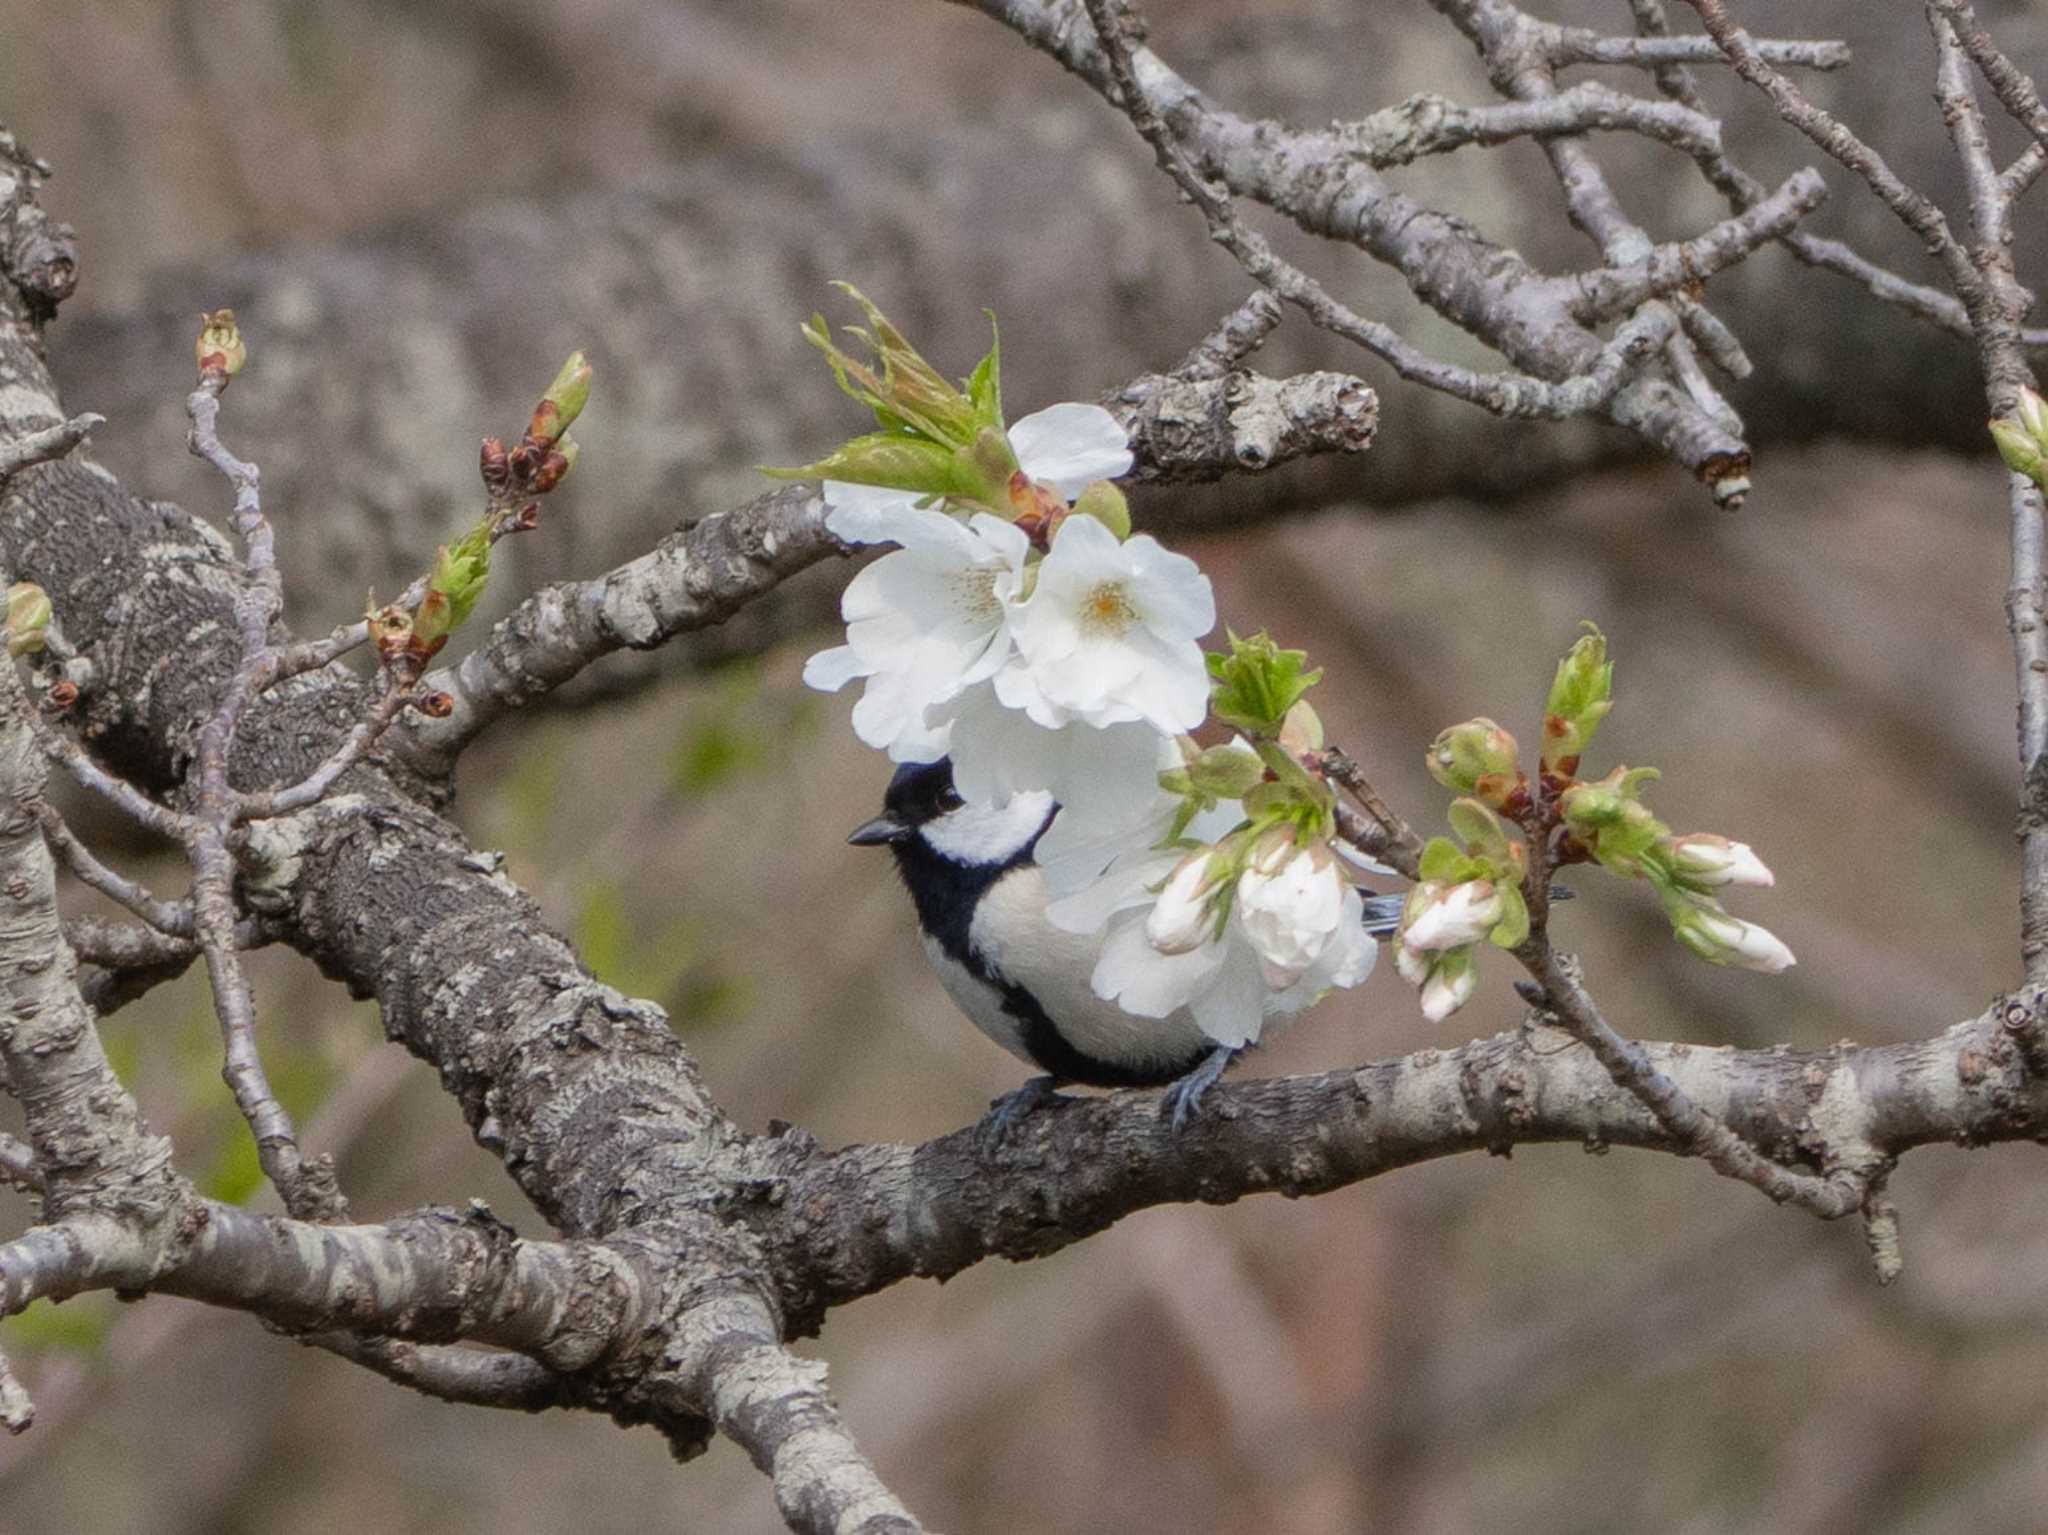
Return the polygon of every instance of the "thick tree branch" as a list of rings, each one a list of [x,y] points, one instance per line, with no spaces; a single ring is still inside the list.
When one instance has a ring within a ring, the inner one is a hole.
[[[1698,473],[1727,505],[1742,499],[1749,453],[1727,409],[1695,404],[1696,379],[1640,366],[1665,338],[1655,305],[1634,317],[1613,344],[1588,331],[1516,254],[1484,241],[1470,226],[1427,209],[1388,187],[1361,158],[1330,154],[1327,135],[1305,134],[1281,123],[1251,123],[1213,106],[1148,50],[1098,38],[1122,6],[1086,5],[1100,27],[1079,27],[1080,0],[974,0],[977,5],[1116,101],[1152,144],[1162,164],[1202,210],[1213,234],[1257,277],[1324,327],[1373,350],[1405,376],[1500,413],[1563,416],[1594,411],[1631,429]],[[1507,357],[1524,374],[1483,376],[1430,359],[1387,328],[1350,311],[1243,225],[1208,179],[1274,207],[1309,231],[1356,245],[1402,272],[1418,297]],[[1703,327],[1720,353],[1733,356],[1723,330]]]
[[[914,1535],[923,1528],[883,1484],[848,1432],[825,1388],[823,1365],[797,1357],[781,1346],[778,1319],[757,1301],[736,1293],[690,1309],[673,1342],[682,1375],[696,1398],[707,1402],[718,1428],[745,1449],[759,1470],[770,1477],[778,1507],[790,1528],[811,1535]]]
[[[650,649],[680,634],[718,623],[788,576],[846,549],[824,529],[824,505],[814,485],[792,485],[765,493],[745,505],[671,534],[647,554],[597,579],[548,587],[494,627],[489,639],[455,666],[429,673],[422,686],[449,694],[453,709],[444,719],[413,718],[393,749],[426,776],[446,778],[462,748],[494,720],[539,698],[605,655],[623,648]]]
[[[1634,1147],[1687,1154],[1688,1148],[1563,1030],[1535,1022],[1490,1038],[1334,1073],[1221,1084],[1198,1123],[1175,1133],[1149,1093],[1060,1102],[1027,1119],[993,1162],[968,1130],[918,1145],[863,1145],[825,1154],[793,1137],[784,1200],[794,1220],[761,1224],[781,1273],[808,1284],[784,1298],[790,1316],[814,1324],[828,1309],[915,1275],[944,1279],[994,1255],[1021,1261],[1055,1252],[1141,1209],[1172,1202],[1228,1203],[1258,1192],[1307,1197],[1441,1156],[1546,1143]],[[1786,1165],[1824,1165],[1837,1147],[1867,1148],[1888,1159],[1920,1145],[2033,1139],[2048,1128],[2048,1080],[2027,1070],[2007,1018],[2041,1019],[2045,994],[2029,989],[1930,1040],[1812,1052],[1640,1044],[1647,1065],[1746,1142]]]

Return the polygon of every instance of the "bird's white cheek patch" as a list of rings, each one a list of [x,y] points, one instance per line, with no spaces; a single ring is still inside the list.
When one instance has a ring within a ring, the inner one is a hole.
[[[967,805],[930,821],[921,828],[920,835],[938,854],[964,865],[995,864],[1006,861],[1033,838],[1053,811],[1054,801],[1047,791],[1030,791],[1014,795],[1003,807]]]

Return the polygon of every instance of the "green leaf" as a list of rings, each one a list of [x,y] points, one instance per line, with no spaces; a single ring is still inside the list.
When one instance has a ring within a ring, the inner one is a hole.
[[[1001,398],[999,329],[994,311],[985,309],[991,328],[991,348],[975,368],[966,383],[969,401],[981,422],[1001,430],[1005,424]]]
[[[1457,883],[1463,876],[1464,867],[1469,861],[1457,844],[1444,837],[1433,837],[1425,846],[1419,860],[1419,873],[1423,881]]]
[[[1447,818],[1466,846],[1467,851],[1475,858],[1504,867],[1511,864],[1508,839],[1500,821],[1490,809],[1476,799],[1462,798],[1453,802],[1447,811]]]
[[[1526,940],[1530,930],[1530,920],[1527,905],[1519,886],[1511,882],[1501,881],[1496,884],[1503,903],[1502,917],[1489,934],[1490,941],[1498,947],[1511,950]]]
[[[487,584],[490,572],[490,545],[488,525],[482,524],[454,544],[440,546],[429,581],[429,591],[414,614],[414,635],[423,644],[430,644],[455,630],[469,617]]]
[[[1254,735],[1271,736],[1279,732],[1290,709],[1323,677],[1321,669],[1308,670],[1306,651],[1281,649],[1264,630],[1248,639],[1228,633],[1229,654],[1211,653],[1206,660],[1215,683],[1211,711],[1219,721]]]

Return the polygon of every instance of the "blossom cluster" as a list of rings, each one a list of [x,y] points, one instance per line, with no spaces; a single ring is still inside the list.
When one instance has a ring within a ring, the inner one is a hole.
[[[1795,963],[1791,950],[1766,928],[1727,913],[1717,893],[1731,886],[1772,886],[1773,874],[1747,845],[1705,832],[1677,836],[1642,803],[1642,793],[1659,775],[1655,769],[1618,767],[1599,781],[1578,778],[1582,756],[1612,706],[1612,670],[1604,636],[1591,627],[1559,664],[1546,705],[1538,781],[1532,787],[1513,736],[1488,717],[1471,720],[1443,731],[1426,751],[1425,765],[1438,782],[1461,793],[1448,814],[1459,839],[1435,838],[1425,848],[1397,935],[1395,969],[1420,990],[1422,1011],[1435,1022],[1462,1007],[1476,988],[1481,943],[1514,950],[1530,936],[1530,917],[1523,890],[1529,863],[1527,843],[1509,837],[1508,822],[1546,841],[1558,837],[1549,861],[1593,863],[1618,876],[1645,879],[1656,889],[1678,942],[1711,963],[1776,973]]]
[[[1049,793],[1061,808],[1036,849],[1052,894],[1051,921],[1102,940],[1092,988],[1137,1016],[1164,1017],[1184,1009],[1221,1044],[1255,1041],[1267,1016],[1301,1010],[1330,988],[1355,985],[1371,970],[1376,946],[1363,927],[1361,898],[1330,846],[1334,806],[1327,786],[1302,769],[1295,748],[1314,730],[1300,656],[1258,638],[1207,658],[1199,643],[1217,624],[1213,589],[1194,561],[1131,529],[1127,506],[1112,482],[1133,464],[1123,428],[1098,405],[1063,403],[1005,425],[996,347],[958,388],[934,371],[869,301],[846,288],[865,313],[868,363],[838,346],[821,318],[805,328],[847,392],[873,411],[879,429],[811,465],[775,473],[823,478],[828,530],[848,543],[897,546],[858,573],[842,597],[846,642],[810,657],[804,681],[827,692],[863,682],[851,719],[859,738],[902,763],[951,758],[955,788],[967,803],[998,805],[1019,794]],[[1200,749],[1190,735],[1213,716],[1241,732],[1230,744]]]
[[[852,579],[842,601],[847,641],[810,658],[804,680],[829,692],[863,682],[851,719],[860,738],[902,763],[951,758],[954,787],[967,804],[999,806],[1020,795],[1044,796],[1059,809],[1035,848],[1056,926],[1100,939],[1092,989],[1138,1017],[1187,1013],[1222,1045],[1255,1041],[1266,1021],[1366,978],[1377,954],[1349,868],[1384,870],[1339,840],[1319,721],[1303,696],[1321,675],[1261,633],[1206,656],[1200,643],[1217,621],[1212,586],[1193,561],[1132,530],[1116,480],[1133,465],[1123,430],[1104,409],[1065,403],[1005,425],[996,346],[958,388],[936,372],[871,303],[847,286],[869,324],[850,330],[874,356],[869,364],[837,345],[821,317],[805,328],[845,391],[873,411],[878,429],[810,465],[770,473],[823,479],[828,529],[847,543],[895,545]],[[1599,781],[1579,778],[1580,760],[1614,703],[1605,639],[1591,626],[1558,666],[1546,704],[1538,775],[1525,774],[1513,736],[1485,718],[1440,733],[1424,757],[1431,775],[1459,795],[1447,812],[1455,836],[1427,843],[1396,930],[1396,968],[1438,1022],[1473,996],[1482,944],[1517,951],[1532,937],[1531,906],[1555,866],[1582,862],[1655,887],[1678,942],[1706,961],[1775,973],[1795,962],[1779,938],[1722,907],[1722,890],[1772,884],[1772,874],[1746,845],[1706,833],[1676,836],[1641,803],[1654,768],[1618,768]],[[2022,436],[2048,465],[2048,407],[2030,395],[1999,437],[2010,457]],[[1208,725],[1233,733],[1223,744],[1199,746],[1191,732]]]

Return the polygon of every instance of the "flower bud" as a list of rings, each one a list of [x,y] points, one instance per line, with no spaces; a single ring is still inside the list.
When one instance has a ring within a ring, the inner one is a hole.
[[[1119,540],[1128,539],[1132,526],[1128,504],[1122,492],[1109,480],[1097,480],[1085,485],[1072,507],[1073,514],[1091,516],[1106,526]]]
[[[1400,936],[1402,944],[1420,951],[1450,950],[1485,938],[1501,919],[1505,906],[1500,892],[1491,880],[1469,880],[1447,886],[1438,885],[1418,906],[1412,899]],[[1417,893],[1429,888],[1418,885]]]
[[[486,436],[481,443],[479,465],[481,478],[487,493],[494,498],[502,497],[510,488],[512,477],[507,448],[501,439]]]
[[[1711,834],[1695,833],[1669,840],[1667,844],[1673,866],[1683,883],[1692,888],[1710,889],[1731,885],[1773,886],[1775,877],[1748,845]]]
[[[1709,899],[1697,898],[1672,912],[1674,933],[1680,943],[1707,962],[1777,974],[1797,963],[1790,949],[1769,930],[1730,915]]]
[[[2022,386],[2018,400],[2016,416],[2021,426],[2038,441],[2048,446],[2048,401],[2030,387]]]
[[[1442,731],[1426,751],[1425,764],[1432,777],[1443,786],[1463,794],[1471,794],[1483,779],[1498,775],[1519,776],[1517,744],[1512,735],[1490,719],[1481,717]]]
[[[2048,459],[2044,459],[2043,443],[2015,420],[2001,418],[1990,421],[1989,429],[2002,458],[2009,469],[2039,482],[2048,468]]]
[[[1280,733],[1280,744],[1298,756],[1322,750],[1326,743],[1325,731],[1319,716],[1312,706],[1304,699],[1295,703],[1287,712],[1282,722]]]
[[[53,619],[53,607],[45,591],[34,582],[18,582],[8,588],[6,595],[5,621],[8,657],[12,658],[41,651],[44,647],[48,628]]]
[[[1559,812],[1566,823],[1576,828],[1596,831],[1601,827],[1619,821],[1626,803],[1619,793],[1600,785],[1582,783],[1565,790],[1558,800]]]
[[[593,371],[583,354],[579,351],[571,354],[535,409],[529,423],[527,435],[543,448],[552,446],[577,418],[589,398]]]
[[[202,329],[197,339],[195,351],[200,372],[218,371],[231,378],[241,370],[246,360],[246,348],[238,329],[233,309],[223,309],[202,315]]]
[[[1611,707],[1612,664],[1607,658],[1606,639],[1595,626],[1588,625],[1589,632],[1581,637],[1559,664],[1546,705],[1541,759],[1544,769],[1563,775],[1576,774],[1581,755]]]
[[[1256,752],[1240,740],[1200,750],[1189,757],[1183,769],[1173,776],[1186,785],[1176,792],[1194,791],[1211,800],[1240,799],[1267,777],[1267,768]],[[1163,784],[1169,775],[1161,774]]]
[[[528,488],[530,494],[543,495],[557,487],[573,470],[580,455],[580,447],[574,438],[565,434],[542,457]]]
[[[1424,1016],[1430,1023],[1441,1023],[1470,999],[1477,988],[1478,968],[1469,951],[1461,949],[1436,955],[1420,991],[1419,1002]]]
[[[1146,920],[1146,937],[1154,949],[1167,955],[1193,951],[1213,936],[1215,924],[1210,895],[1218,881],[1212,870],[1216,850],[1205,846],[1189,854],[1175,869],[1160,892]]]

